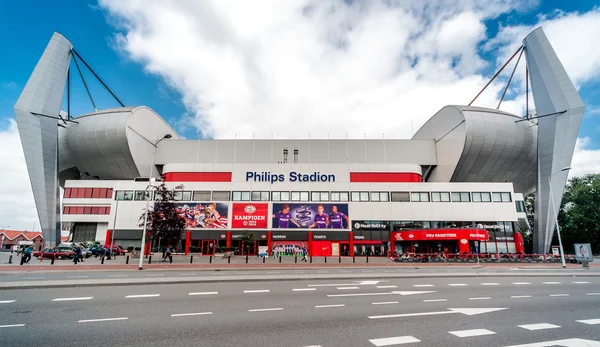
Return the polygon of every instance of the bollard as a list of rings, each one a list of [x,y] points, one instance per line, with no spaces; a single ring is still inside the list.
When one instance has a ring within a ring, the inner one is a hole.
[[[148,263],[151,264],[152,260],[152,256],[151,255],[148,257],[149,261]]]
[[[104,261],[105,259],[103,255],[101,258],[101,264],[104,264]]]
[[[353,254],[353,263],[355,263],[355,256]]]
[[[51,261],[51,265],[54,265],[55,259],[54,255]]]
[[[310,262],[312,265],[313,260],[312,256],[310,256]]]
[[[194,263],[193,262],[193,254],[190,258],[190,264]]]
[[[267,256],[263,257],[262,262],[265,263],[266,257]]]
[[[282,256],[280,256],[279,259],[279,263],[283,262],[282,261]]]
[[[327,262],[327,257],[325,255],[324,261],[326,265]]]
[[[130,257],[131,256],[127,255],[126,260],[126,264],[130,263],[129,262],[129,259]]]
[[[339,262],[341,265],[341,256],[339,256]]]
[[[23,265],[24,261],[24,258],[26,257],[22,256],[20,261],[20,265]],[[10,255],[9,258],[9,264],[13,263],[12,262],[12,255]]]
[[[295,256],[295,263],[297,263],[297,256]]]
[[[228,259],[228,265],[230,262],[231,256],[229,254]]]
[[[169,257],[169,261],[172,265],[173,259],[172,255],[171,254]]]
[[[248,262],[248,252],[246,255],[246,260],[245,258],[246,265]]]
[[[212,255],[210,255],[209,259],[209,263],[212,263]]]
[[[369,261],[369,257],[367,254],[366,259],[366,263],[370,262]]]
[[[9,260],[8,264],[12,264],[12,260],[13,256],[11,255],[9,256]]]

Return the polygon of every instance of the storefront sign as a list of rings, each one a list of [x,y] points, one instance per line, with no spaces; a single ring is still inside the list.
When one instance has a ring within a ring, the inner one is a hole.
[[[273,203],[272,229],[348,229],[350,220],[348,214],[348,204],[320,204],[316,203],[296,204],[289,204]]]
[[[390,222],[388,221],[353,221],[352,225],[352,229],[355,230],[372,230],[389,231],[390,226]]]
[[[393,239],[397,241],[409,241],[432,240],[472,240],[487,241],[489,237],[488,232],[484,230],[462,229],[427,229],[423,230],[419,230],[396,232],[393,233]]]
[[[287,176],[282,173],[261,172],[257,172],[249,171],[251,172],[246,172],[245,177],[246,182],[252,181],[253,182],[269,182],[272,184],[278,182],[284,182],[286,179],[290,182],[335,182],[335,174],[323,174],[319,172],[307,173],[303,173],[292,171]]]
[[[325,232],[313,232],[313,240],[318,240],[339,241],[344,241],[349,239],[349,234],[348,232],[340,231],[329,231]]]
[[[232,220],[231,227],[234,229],[240,229],[257,228],[264,229],[268,228],[268,203],[255,203],[251,204],[243,203],[233,203]]]
[[[271,238],[273,241],[280,240],[278,241],[289,240],[301,240],[303,241],[308,240],[308,232],[304,231],[297,230],[295,231],[273,231],[271,234]]]

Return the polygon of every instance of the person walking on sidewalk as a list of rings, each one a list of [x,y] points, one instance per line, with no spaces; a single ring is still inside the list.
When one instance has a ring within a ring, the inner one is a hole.
[[[75,254],[73,258],[73,261],[75,265],[77,264],[81,255],[81,249],[77,247],[75,250]]]
[[[303,248],[302,253],[303,251],[303,256],[302,261],[307,262],[308,260],[307,261],[308,255],[308,250],[305,248]]]
[[[166,250],[165,251],[165,257],[164,262],[168,258],[171,263],[172,263],[172,253],[171,246],[167,246]]]

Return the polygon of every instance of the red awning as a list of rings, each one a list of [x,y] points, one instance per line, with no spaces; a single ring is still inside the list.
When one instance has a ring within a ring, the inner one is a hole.
[[[425,241],[429,240],[434,241],[459,240],[468,240],[489,241],[489,235],[487,231],[482,229],[418,229],[420,230],[415,230],[396,232],[392,232],[392,239],[396,241]]]

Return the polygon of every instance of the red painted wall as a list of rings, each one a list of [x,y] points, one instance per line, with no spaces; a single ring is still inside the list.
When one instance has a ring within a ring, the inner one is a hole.
[[[384,183],[407,182],[421,182],[421,175],[416,173],[390,172],[350,172],[350,182],[359,183]]]
[[[164,173],[163,177],[164,181],[181,182],[232,182],[232,172],[167,172],[169,173]]]

